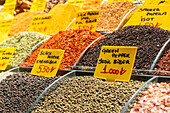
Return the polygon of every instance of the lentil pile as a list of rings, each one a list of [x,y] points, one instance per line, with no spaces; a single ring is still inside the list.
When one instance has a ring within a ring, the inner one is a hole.
[[[74,64],[81,54],[86,48],[86,47],[96,39],[101,36],[101,34],[96,32],[92,32],[88,30],[68,30],[64,31],[61,31],[57,34],[53,36],[42,45],[27,58],[24,62],[25,63],[34,63],[35,62],[37,57],[40,50],[41,49],[61,49],[65,50],[64,56],[62,60],[61,65],[66,65],[73,66]],[[23,66],[32,66],[34,65],[25,64],[20,65]]]
[[[157,63],[154,69],[155,70],[169,71],[170,71],[170,49],[168,50],[167,50],[163,56],[158,63],[158,65]],[[170,72],[158,72],[154,74],[161,75],[166,75],[170,76]]]
[[[135,105],[133,109],[132,108],[130,113],[158,113],[158,112],[161,113],[169,113],[170,111],[170,83],[157,83],[155,84],[154,84],[148,87],[147,91],[145,92],[144,93],[142,97],[140,99],[139,97],[139,102],[136,104]]]
[[[10,75],[5,79],[0,82],[0,112],[3,113],[9,112],[12,113],[16,112],[18,113],[22,113],[26,112],[43,90],[50,84],[58,78],[58,76],[56,76],[53,78],[40,78],[36,76],[31,75],[27,72],[21,72],[19,73],[14,73]]]
[[[11,47],[15,47],[16,49],[10,61],[9,65],[14,66],[18,66],[19,64],[23,59],[30,51],[34,46],[43,40],[49,38],[49,36],[34,32],[21,32],[15,35],[11,38],[7,40],[0,44],[0,48]]]
[[[119,113],[122,109],[126,103],[135,92],[144,82],[139,81],[135,80],[130,80],[130,82],[114,82],[116,83],[110,82],[106,82],[99,79],[94,78],[91,76],[77,76],[70,78],[66,79],[63,83],[45,98],[42,98],[40,102],[33,108],[32,113],[45,113],[46,111],[51,112],[58,112],[56,113],[63,112],[82,112],[80,113],[86,112],[90,113],[91,112],[99,113],[100,112],[106,112]]]
[[[105,3],[97,7],[97,9],[101,9],[99,20],[98,19],[97,31],[101,31],[110,32],[114,31],[116,29],[120,22],[126,14],[127,13],[133,8],[136,6],[131,2],[111,2],[109,3]]]
[[[35,16],[47,14],[44,12],[35,11],[33,12],[25,12],[21,13],[14,17],[14,21],[12,27],[11,28],[10,35],[12,36],[20,32],[24,32],[27,31],[31,23],[32,17]]]
[[[139,26],[128,26],[118,30],[112,33],[105,38],[99,41],[95,46],[91,47],[89,51],[86,52],[81,60],[79,61],[78,66],[90,66],[95,67],[97,64],[98,59],[100,52],[102,46],[137,46],[138,48],[134,66],[135,69],[150,69],[151,66],[159,51],[162,47],[164,43],[168,40],[168,36],[170,36],[170,32],[164,30],[156,27],[146,26],[145,25],[141,26],[137,25]]]

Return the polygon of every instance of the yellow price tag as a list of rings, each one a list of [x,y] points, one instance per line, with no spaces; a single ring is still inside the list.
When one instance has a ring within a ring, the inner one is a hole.
[[[43,34],[48,34],[49,32],[49,31],[51,24],[51,17],[52,19],[51,15],[41,15],[39,16],[34,16],[32,19],[31,24],[28,31],[31,32],[39,32]]]
[[[3,34],[9,34],[11,27],[12,27],[13,19],[7,19],[3,20],[0,20],[0,33]]]
[[[5,70],[7,67],[13,54],[15,50],[15,48],[0,48],[0,70]]]
[[[16,5],[17,1],[18,0],[5,0],[5,4],[10,3],[15,3]]]
[[[130,19],[125,25],[125,26],[136,25],[148,25],[156,27],[158,27],[162,28],[166,30],[170,30],[170,20],[169,22],[170,14],[170,6],[139,6],[137,10]]]
[[[46,4],[46,0],[33,0],[32,7],[31,5],[30,11],[40,11],[44,12],[44,11]]]
[[[85,10],[87,11],[82,11],[78,12],[75,23],[74,24],[73,29],[87,29],[92,31],[95,32],[97,27],[98,21],[100,14],[100,10]]]
[[[105,79],[107,81],[123,81],[128,82],[130,79],[134,63],[136,55],[137,49],[137,47],[119,46],[102,46],[101,50],[97,64],[96,69],[94,75],[95,78]]]
[[[85,0],[68,0],[68,4],[76,5],[80,7],[81,9],[83,7]]]
[[[52,49],[41,49],[34,65],[31,72],[32,75],[36,75],[44,77],[53,77],[55,76],[57,72],[63,56],[64,55],[64,51],[66,50]]]
[[[4,8],[1,10],[4,12],[6,12],[12,15],[13,15],[15,10],[16,4],[16,2],[12,2],[10,3],[6,3],[4,4]]]

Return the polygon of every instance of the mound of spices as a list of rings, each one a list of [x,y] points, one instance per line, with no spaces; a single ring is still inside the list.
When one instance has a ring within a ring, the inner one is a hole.
[[[86,52],[83,57],[78,64],[80,66],[90,66],[95,67],[97,64],[98,59],[100,52],[102,46],[137,46],[138,48],[134,66],[134,69],[150,69],[151,66],[158,53],[162,47],[164,43],[168,40],[168,36],[170,36],[170,32],[167,31],[159,28],[148,26],[144,26],[146,25],[141,26],[137,25],[139,26],[128,26],[118,30],[107,36],[103,39],[98,42],[95,46],[91,47],[89,51]]]
[[[52,93],[47,94],[46,96],[41,98],[37,105],[32,109],[32,113],[43,113],[46,111],[59,113],[60,112],[77,112],[81,113],[88,112],[88,113],[92,112],[94,113],[105,112],[120,113],[120,112],[126,103],[135,92],[144,82],[135,80],[130,80],[130,82],[106,82],[99,79],[94,78],[91,76],[74,76],[74,77],[66,79],[59,87],[53,89]]]
[[[97,31],[111,32],[115,30],[118,26],[120,22],[126,14],[127,13],[133,8],[136,6],[131,2],[111,2],[109,3],[105,3],[97,7],[97,9],[100,9],[101,10],[99,20],[98,19]]]
[[[32,17],[35,16],[47,14],[44,12],[36,11],[34,12],[25,12],[21,13],[14,17],[14,21],[12,27],[11,28],[10,35],[12,36],[20,32],[24,32],[27,31],[31,23]]]
[[[88,10],[93,9],[100,5],[103,0],[85,0],[85,1],[82,8],[84,10]]]
[[[57,80],[58,76],[56,76],[52,78],[39,78],[41,77],[31,75],[27,72],[21,72],[19,73],[15,73],[11,74],[5,79],[0,82],[0,112],[3,113],[8,113],[6,112],[15,113],[13,112],[22,113],[26,113],[29,108],[40,94],[41,94],[46,87],[50,85],[53,81]]]
[[[86,47],[96,39],[101,36],[101,34],[96,32],[92,32],[88,30],[67,30],[65,31],[61,31],[57,34],[53,36],[42,45],[27,58],[23,63],[32,63],[34,64],[39,53],[40,49],[60,49],[65,50],[64,56],[62,60],[61,65],[64,65],[73,66],[74,64],[81,54],[86,48]],[[34,65],[27,64],[23,64],[20,66],[32,66]]]
[[[163,56],[158,63],[158,65],[157,63],[154,69],[155,70],[168,71],[169,71],[169,72],[157,72],[154,74],[159,75],[166,75],[170,76],[170,54],[170,49],[168,50],[167,50]]]
[[[129,113],[169,113],[170,111],[170,83],[158,83],[154,84],[148,87],[147,91],[145,92],[144,93],[142,97],[140,98],[139,99],[138,103],[134,105],[134,108],[130,110],[132,111]]]
[[[11,47],[15,47],[16,49],[10,61],[9,65],[14,66],[18,66],[19,64],[30,51],[34,46],[43,40],[49,38],[49,36],[34,32],[21,32],[15,35],[11,38],[5,41],[0,44],[0,48]]]
[[[23,12],[28,12],[30,10],[33,0],[17,0],[16,9],[15,7],[14,15],[16,15]]]
[[[49,0],[48,2],[47,0],[46,6],[44,11],[47,13],[56,5],[59,4],[63,4],[67,1],[65,0]]]
[[[73,19],[76,18],[78,10],[79,11],[80,11],[80,7],[75,5],[67,4],[59,4],[57,5],[53,8],[50,10],[48,14],[51,14],[52,16],[52,24],[50,28],[52,29],[49,30],[49,34],[56,34],[60,31],[65,31],[68,26]],[[71,26],[67,29],[69,29],[73,26]]]

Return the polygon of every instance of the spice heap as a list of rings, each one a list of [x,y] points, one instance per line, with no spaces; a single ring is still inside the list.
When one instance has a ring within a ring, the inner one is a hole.
[[[67,1],[65,0],[49,0],[48,2],[47,0],[46,6],[44,11],[47,13],[56,5],[59,4],[63,4]]]
[[[64,65],[73,66],[74,64],[81,54],[86,48],[86,47],[96,39],[101,36],[101,34],[96,32],[92,32],[88,30],[68,30],[64,31],[61,31],[57,34],[53,36],[48,40],[41,46],[28,57],[24,62],[25,63],[34,63],[35,62],[37,57],[40,50],[41,49],[61,49],[65,50],[65,51],[63,59],[61,63],[61,65]],[[25,64],[20,65],[23,66],[32,66],[34,65]]]
[[[109,35],[105,38],[101,40],[94,46],[88,51],[86,53],[80,61],[78,65],[81,66],[91,66],[95,67],[97,64],[98,59],[100,52],[102,46],[137,46],[138,48],[134,66],[135,69],[150,69],[151,66],[159,51],[162,47],[164,43],[168,40],[168,36],[170,36],[170,32],[164,30],[156,27],[146,26],[141,26],[137,25],[139,26],[128,26],[118,30]]]
[[[41,41],[45,39],[49,38],[49,36],[34,32],[21,32],[15,35],[11,38],[7,40],[0,44],[0,48],[11,47],[15,47],[16,49],[10,61],[9,65],[14,66],[18,66],[19,64],[23,59],[29,52],[33,47]]]
[[[28,12],[30,10],[33,0],[17,0],[17,2],[15,10],[14,15],[16,15],[23,12]]]
[[[53,78],[40,78],[36,76],[30,75],[29,73],[25,72],[22,72],[18,73],[14,73],[10,75],[5,79],[0,82],[0,112],[3,113],[9,112],[14,113],[14,112],[23,113],[25,112],[26,113],[29,108],[40,94],[42,93],[45,88],[58,78],[58,76],[56,76]]]
[[[100,5],[103,0],[85,0],[85,1],[82,8],[84,10],[88,10],[93,9],[98,6]]]
[[[170,111],[170,83],[157,83],[155,84],[154,84],[148,87],[148,89],[143,95],[140,99],[139,97],[139,102],[136,104],[135,105],[133,109],[131,109],[131,113],[148,113],[146,112],[151,113],[169,113]]]
[[[21,13],[14,17],[14,21],[12,27],[11,28],[10,35],[12,36],[20,32],[24,32],[27,31],[31,23],[32,17],[34,16],[43,15],[47,13],[36,11],[34,12],[25,12]]]
[[[97,7],[97,9],[100,9],[101,10],[100,15],[98,22],[97,31],[111,32],[115,30],[118,26],[120,22],[126,14],[127,13],[133,8],[136,6],[131,2],[111,2],[109,3],[105,3]]]
[[[170,71],[170,49],[166,51],[164,55],[160,60],[158,64],[157,63],[154,70],[168,71]],[[157,72],[154,74],[159,75],[166,75],[170,76],[170,72]]]
[[[49,30],[49,34],[56,34],[60,31],[65,31],[67,27],[74,18],[76,18],[78,10],[79,11],[80,11],[80,7],[75,5],[67,4],[59,4],[57,5],[53,8],[50,10],[48,14],[51,14],[52,16],[52,24],[50,28],[52,29]],[[69,29],[73,26],[71,26],[67,29]]]
[[[130,82],[106,82],[99,79],[94,78],[91,76],[74,76],[76,77],[69,78],[65,80],[62,84],[46,97],[42,97],[39,103],[33,108],[32,113],[42,113],[46,111],[53,112],[83,112],[93,112],[97,113],[102,112],[107,112],[120,113],[120,112],[126,103],[135,92],[144,82],[139,81],[135,80],[130,80]]]

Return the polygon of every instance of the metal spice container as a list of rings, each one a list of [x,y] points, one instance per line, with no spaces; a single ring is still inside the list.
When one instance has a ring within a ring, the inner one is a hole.
[[[26,113],[26,112],[28,109],[36,99],[43,91],[44,89],[54,81],[58,79],[59,76],[57,76],[49,78],[41,78],[37,76],[30,75],[29,72],[19,72],[17,71],[21,69],[20,68],[15,68],[17,69],[13,69],[3,74],[5,74],[4,76],[2,75],[0,76],[0,80],[3,80],[1,81],[0,82],[0,113],[8,113],[6,112],[13,113],[15,112],[20,113]],[[1,76],[3,76],[3,79],[1,79]],[[23,71],[27,71],[23,69],[22,69]]]
[[[160,50],[164,44],[168,39],[170,35],[169,31],[164,30],[156,27],[147,26],[143,25],[143,26],[138,25],[136,26],[128,26],[118,30],[106,36],[107,37],[99,41],[96,45],[92,47],[84,54],[82,58],[79,62],[77,66],[86,66],[95,67],[97,64],[98,59],[100,52],[102,46],[137,46],[138,48],[134,66],[134,69],[145,69],[149,70],[153,62]]]
[[[39,33],[33,32],[21,32],[15,35],[11,38],[5,41],[4,41],[0,44],[0,48],[13,47],[17,48],[16,49],[10,61],[9,65],[12,66],[18,66],[19,64],[23,59],[29,52],[34,46],[43,40],[49,38],[49,36],[48,35],[44,35]]]
[[[45,90],[46,91],[43,95],[43,96],[39,97],[39,101],[38,98],[31,107],[28,112],[31,110],[31,113],[45,113],[46,111],[53,112],[106,112],[119,113],[130,98],[141,85],[151,77],[139,77],[135,76],[131,78],[130,82],[106,82],[92,77],[93,73],[87,72],[81,72],[75,71],[65,75],[59,79],[52,86]]]
[[[164,109],[165,111],[165,113],[170,113],[167,110],[167,109],[169,106],[169,101],[168,99],[170,95],[169,95],[170,77],[166,76],[154,76],[154,77],[145,83],[145,85],[139,89],[138,90],[127,103],[121,112],[122,113],[129,113],[130,111],[134,113],[139,112],[138,110],[142,111],[145,110],[145,112],[155,112],[157,111],[159,107],[160,112],[163,113]],[[160,103],[160,102],[162,102],[161,106]],[[161,85],[162,84],[164,85]]]

